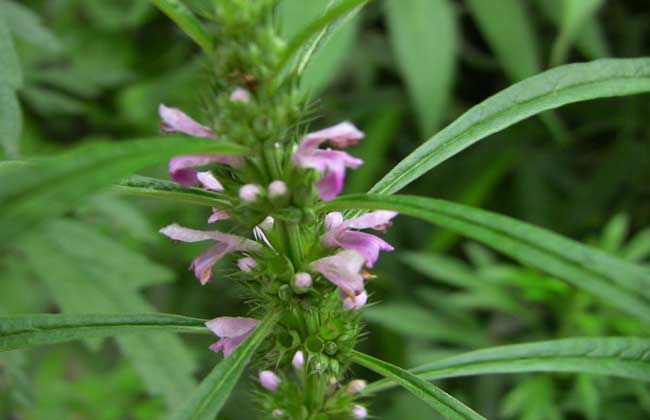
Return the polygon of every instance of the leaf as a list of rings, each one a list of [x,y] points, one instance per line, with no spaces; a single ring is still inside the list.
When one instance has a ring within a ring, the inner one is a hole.
[[[621,96],[650,91],[650,58],[638,59],[605,59],[587,63],[567,65],[550,70],[520,82],[489,98],[469,110],[454,122],[428,140],[403,160],[373,187],[370,192],[388,194],[398,191],[447,159],[482,139],[533,115],[571,103],[597,98]]]
[[[459,330],[456,325],[450,325],[447,320],[423,308],[402,302],[392,302],[368,308],[364,312],[364,319],[371,323],[379,324],[398,333],[417,338],[441,341],[472,348],[486,345],[487,339],[483,336],[473,334],[478,331]]]
[[[467,5],[479,28],[512,80],[517,81],[533,75],[540,71],[541,67],[539,56],[539,45],[530,19],[527,12],[525,3],[519,0],[501,0],[497,2],[488,2],[480,0],[467,0]]]
[[[450,98],[456,65],[456,18],[450,0],[387,0],[385,4],[391,42],[397,58],[397,63],[405,81],[417,115],[421,134],[426,137],[433,133],[443,117]]]
[[[171,415],[169,419],[178,420],[213,420],[216,416],[232,391],[243,372],[251,357],[273,329],[279,318],[279,313],[270,314],[261,322],[250,336],[227,358],[221,361],[192,393],[189,399]]]
[[[359,352],[352,351],[352,360],[356,363],[369,369],[395,382],[431,406],[445,419],[482,419],[484,418],[465,405],[440,389],[407,371],[389,363]]]
[[[40,17],[27,7],[11,0],[2,0],[0,3],[0,9],[6,17],[6,24],[16,37],[26,42],[31,44],[53,52],[58,52],[62,50],[63,46],[59,39],[44,25]]]
[[[505,216],[446,201],[414,196],[386,196],[369,194],[343,196],[329,202],[320,203],[319,211],[354,209],[379,209],[394,210],[406,215],[413,216],[448,229],[481,242],[528,266],[550,274],[592,294],[623,312],[631,315],[650,325],[650,270],[589,247],[554,233]]]
[[[337,74],[344,60],[349,54],[354,45],[359,25],[359,19],[354,18],[346,20],[329,38],[322,41],[320,47],[309,61],[301,78],[300,83],[301,88],[312,95],[317,95],[322,89],[326,87]],[[278,7],[278,13],[281,26],[280,34],[285,38],[291,37],[301,30],[304,23],[309,22],[323,12],[331,0],[316,0],[308,2],[301,0],[282,0]]]
[[[12,37],[5,19],[4,14],[0,14],[0,85],[4,84],[8,84],[10,88],[17,89],[21,87],[23,82],[21,68]]]
[[[152,332],[170,332],[209,333],[204,324],[205,320],[169,314],[89,314],[77,315],[45,314],[28,314],[26,315],[16,315],[0,316],[0,352],[53,344],[85,338],[98,337],[121,336],[127,334],[138,334]]]
[[[560,32],[552,48],[551,55],[551,65],[559,65],[565,61],[570,47],[582,27],[598,10],[604,2],[604,0],[562,0],[562,16],[560,26]]]
[[[222,207],[230,203],[219,194],[196,188],[190,188],[182,187],[175,183],[170,181],[163,180],[141,176],[132,176],[123,180],[114,186],[115,190],[122,193],[138,196],[172,200],[185,203],[217,207]]]
[[[245,148],[222,141],[216,141],[178,137],[153,138],[110,143],[101,143],[86,145],[53,158],[46,159],[35,162],[31,165],[15,166],[0,173],[0,213],[4,216],[0,220],[0,241],[6,246],[19,235],[33,229],[43,221],[55,217],[76,206],[87,196],[121,178],[149,166],[163,162],[175,155],[208,153],[221,154],[245,154]],[[44,209],[47,209],[47,217],[43,217]]]
[[[17,96],[16,91],[6,83],[0,80],[0,144],[7,158],[13,159],[19,157],[20,145],[20,138],[22,130],[22,116],[19,102]]]
[[[204,52],[210,54],[213,50],[212,38],[201,23],[191,11],[183,4],[181,0],[151,0],[151,2],[170,18],[192,39],[202,48]]]
[[[475,375],[538,372],[567,372],[606,375],[650,382],[650,338],[616,337],[602,337],[600,338],[572,338],[494,347],[470,352],[418,367],[410,370],[423,380],[435,380]],[[396,384],[383,380],[370,384],[366,389],[366,393],[375,393],[395,386]]]
[[[346,21],[354,16],[362,6],[370,0],[341,0],[334,6],[330,8],[323,15],[309,23],[306,27],[291,38],[288,43],[278,62],[278,70],[283,69],[288,62],[295,56],[298,51],[304,48],[304,52],[298,63],[297,73],[301,74],[324,39]]]
[[[94,253],[92,258],[84,258],[84,249],[103,249],[107,238],[88,226],[70,221],[56,221],[48,225],[39,232],[28,236],[21,241],[19,248],[36,276],[47,286],[55,302],[68,314],[107,313],[148,313],[156,311],[138,292],[137,287],[154,284],[165,279],[147,278],[141,279],[125,277],[124,273],[140,271],[142,267],[126,267],[135,260],[127,260],[127,264],[120,266],[103,252]],[[174,407],[183,402],[195,383],[192,373],[196,368],[195,360],[176,335],[167,333],[118,336],[116,340],[121,351],[128,357],[149,391],[155,395],[161,395],[169,407]],[[90,343],[98,350],[98,341],[94,340]]]

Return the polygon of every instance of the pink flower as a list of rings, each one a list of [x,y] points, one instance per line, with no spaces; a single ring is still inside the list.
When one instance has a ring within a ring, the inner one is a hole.
[[[360,405],[355,405],[352,410],[352,414],[355,419],[363,419],[367,417],[368,413],[366,408]]]
[[[203,172],[199,172],[196,174],[198,182],[207,190],[218,191],[223,191],[224,189],[220,182],[216,179],[212,173],[208,171]]]
[[[297,370],[299,370],[303,368],[304,364],[304,354],[302,351],[298,350],[294,355],[292,359],[292,366]]]
[[[310,268],[324,276],[328,280],[339,288],[346,296],[355,296],[364,291],[364,278],[361,272],[365,262],[365,258],[357,252],[352,250],[344,250],[332,256],[322,258],[311,263]]]
[[[214,208],[213,207],[213,212],[208,219],[208,223],[214,223],[221,220],[225,220],[230,219],[230,216],[224,211],[220,209]]]
[[[189,269],[194,271],[195,275],[200,281],[203,286],[212,278],[212,267],[226,254],[239,251],[246,252],[261,252],[262,246],[256,242],[239,236],[222,233],[218,231],[200,231],[182,227],[176,224],[172,224],[160,230],[160,232],[174,240],[185,242],[196,242],[208,240],[215,240],[217,244],[209,248],[192,261]]]
[[[194,186],[200,183],[197,172],[192,168],[206,165],[212,163],[219,163],[237,166],[240,161],[239,157],[220,155],[187,155],[183,156],[177,156],[170,159],[168,167],[171,178],[176,182],[184,186]],[[182,133],[194,137],[216,139],[216,135],[207,127],[197,122],[178,109],[169,107],[162,104],[159,107],[159,114],[162,121],[161,125],[161,129],[165,134]]]
[[[251,202],[256,201],[262,190],[258,185],[252,184],[246,184],[241,187],[239,191],[239,196],[241,200],[247,202]]]
[[[380,251],[392,251],[395,249],[384,240],[374,235],[357,231],[351,229],[371,229],[382,231],[386,229],[390,224],[392,219],[399,214],[395,212],[381,210],[368,213],[356,218],[344,220],[342,214],[338,212],[329,213],[326,217],[325,225],[328,230],[321,238],[321,242],[325,247],[334,248],[342,248],[356,251],[365,257],[367,267],[372,268],[378,259]]]
[[[358,168],[364,161],[353,157],[346,152],[328,149],[319,149],[320,145],[326,141],[337,147],[346,147],[359,141],[365,135],[349,122],[345,122],[335,126],[311,133],[303,138],[292,158],[294,163],[300,167],[314,169],[324,175],[317,184],[319,191],[320,198],[325,201],[332,200],[342,191],[345,179],[346,168]]]
[[[346,295],[342,293],[340,297],[343,301],[343,305],[346,310],[359,310],[367,303],[368,297],[367,292],[364,290],[354,295]]]
[[[219,337],[218,341],[210,346],[210,350],[217,352],[222,349],[225,359],[229,356],[258,325],[259,321],[255,319],[238,317],[219,317],[207,322],[206,325],[213,333]]]
[[[237,262],[237,264],[239,268],[242,272],[249,273],[251,272],[253,268],[257,266],[257,262],[253,258],[249,257],[244,257]]]
[[[262,387],[272,392],[275,392],[279,386],[281,382],[281,380],[274,372],[269,370],[259,372],[259,380]]]
[[[236,87],[232,92],[230,96],[231,101],[247,103],[250,102],[251,96],[250,92],[246,89],[240,87]]]

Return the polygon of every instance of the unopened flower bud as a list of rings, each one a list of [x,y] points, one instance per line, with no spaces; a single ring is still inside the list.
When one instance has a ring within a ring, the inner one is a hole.
[[[275,418],[281,418],[284,414],[283,410],[278,409],[274,409],[272,412],[272,417]]]
[[[304,353],[300,350],[295,353],[295,354],[292,360],[292,366],[297,370],[299,370],[303,368],[304,364]]]
[[[241,259],[236,263],[241,271],[246,273],[250,273],[253,267],[257,266],[257,262],[252,258],[250,257],[246,257]]]
[[[313,281],[311,275],[308,273],[302,272],[298,272],[294,277],[294,286],[300,289],[306,289],[312,286]]]
[[[272,216],[268,216],[258,225],[263,231],[267,232],[269,231],[273,228],[274,224],[274,219]]]
[[[252,202],[257,200],[258,196],[261,192],[261,188],[257,185],[253,184],[246,184],[240,188],[239,192],[239,196],[242,201]]]
[[[366,381],[358,379],[354,380],[353,380],[348,384],[347,388],[347,392],[350,394],[357,394],[363,391],[366,387]]]
[[[242,102],[246,103],[250,102],[251,96],[250,92],[244,88],[238,87],[234,89],[230,96],[230,100],[237,102]]]
[[[352,410],[352,414],[355,419],[363,419],[367,417],[368,413],[366,408],[360,405],[355,405]]]
[[[268,191],[269,197],[274,198],[282,196],[285,196],[288,192],[288,188],[285,182],[284,182],[280,180],[274,180],[276,181],[271,182],[268,187]]]
[[[282,380],[273,372],[269,370],[259,372],[259,380],[262,387],[269,391],[274,392],[276,391]]]

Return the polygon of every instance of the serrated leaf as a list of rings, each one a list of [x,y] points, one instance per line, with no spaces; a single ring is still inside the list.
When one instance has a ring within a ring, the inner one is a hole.
[[[270,314],[259,324],[251,335],[227,358],[221,361],[192,393],[190,397],[168,418],[171,420],[213,420],[216,416],[232,391],[243,372],[251,357],[269,334],[270,334],[279,318],[279,314]]]
[[[428,140],[398,164],[372,188],[370,192],[386,194],[397,192],[442,162],[482,139],[487,137],[533,115],[571,103],[598,98],[621,96],[650,91],[650,59],[645,58],[637,59],[605,59],[587,63],[566,65],[545,72],[518,83],[491,97],[472,108],[451,124]]]
[[[478,350],[411,369],[411,372],[426,380],[434,380],[474,375],[537,372],[576,372],[613,376],[650,382],[650,338],[618,337],[603,337],[601,338],[573,338],[502,346]],[[369,385],[366,392],[373,393],[393,387],[396,384],[382,380]]]
[[[484,419],[483,417],[439,388],[405,370],[389,363],[359,352],[353,351],[352,356],[353,362],[365,367],[395,382],[431,406],[445,419]]]
[[[456,18],[451,2],[447,0],[386,0],[385,5],[390,37],[400,71],[404,79],[413,103],[422,136],[429,136],[434,132],[444,115],[450,96],[453,83],[456,58]]]
[[[56,157],[33,162],[33,164],[8,168],[0,173],[0,213],[4,215],[0,221],[0,240],[5,246],[22,234],[33,229],[43,221],[59,215],[79,204],[85,197],[98,191],[111,183],[146,167],[163,162],[176,155],[209,153],[220,154],[245,154],[245,148],[222,141],[215,141],[178,137],[155,138],[111,143],[101,143],[86,145]],[[47,217],[43,217],[43,210],[47,208]]]
[[[121,193],[138,196],[161,199],[165,199],[192,204],[217,207],[222,207],[229,204],[222,195],[198,188],[192,188],[182,187],[173,182],[142,176],[132,176],[123,180],[114,186],[115,190]]]
[[[60,221],[44,229],[38,234],[33,234],[23,239],[19,245],[20,250],[37,276],[48,288],[55,301],[67,314],[108,313],[147,313],[156,311],[139,293],[129,286],[131,279],[122,277],[117,269],[109,264],[104,255],[97,253],[92,260],[88,260],[69,250],[61,249],[62,233],[57,229],[86,230],[86,242],[82,243],[77,242],[71,243],[67,247],[84,247],[93,248],[94,236],[102,236],[90,227],[68,221],[64,222]],[[116,339],[121,350],[130,360],[151,394],[163,396],[169,407],[175,407],[182,403],[195,383],[192,374],[196,367],[196,363],[179,338],[172,334],[159,333],[146,335],[121,336]],[[164,349],[163,353],[155,349]]]
[[[0,3],[0,10],[5,17],[7,25],[16,37],[31,44],[54,52],[58,52],[63,48],[62,44],[52,32],[42,23],[41,18],[26,6],[10,0],[2,0]]]
[[[181,0],[151,0],[151,2],[170,18],[192,39],[207,53],[212,53],[213,46],[211,37],[202,24],[192,12],[185,6]]]
[[[28,314],[0,316],[0,352],[53,344],[86,338],[106,337],[157,332],[174,332],[197,333],[201,334],[209,332],[204,325],[205,320],[168,314],[153,314],[89,314],[77,315],[45,314]]]
[[[344,196],[320,205],[322,211],[357,209],[369,210],[374,209],[394,210],[406,215],[413,216],[448,229],[481,242],[528,266],[550,274],[592,294],[608,304],[650,325],[650,269],[630,263],[557,234],[502,215],[446,201],[414,196],[386,196],[369,194]]]

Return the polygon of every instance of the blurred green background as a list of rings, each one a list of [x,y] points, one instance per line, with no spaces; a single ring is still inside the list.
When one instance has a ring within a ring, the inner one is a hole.
[[[406,154],[473,105],[517,81],[555,65],[607,57],[650,56],[650,5],[644,0],[376,0],[337,32],[308,68],[303,84],[319,109],[314,128],[348,118],[367,132],[367,138],[354,152],[367,163],[349,177],[347,192],[364,192]],[[179,106],[198,119],[208,70],[196,46],[146,0],[0,0],[0,40],[13,39],[22,71],[22,84],[0,83],[18,99],[22,117],[18,120],[14,103],[0,102],[0,130],[6,159],[48,155],[86,142],[154,135],[158,130],[157,104]],[[650,264],[650,101],[643,95],[575,104],[519,124],[460,154],[408,187],[408,193],[448,199],[510,215],[588,243],[635,262]],[[641,325],[562,282],[507,260],[479,245],[411,219],[400,218],[387,237],[399,250],[382,258],[371,287],[376,305],[365,311],[369,332],[360,347],[401,366],[411,366],[460,352],[493,345],[565,337],[599,335],[644,335]],[[47,224],[37,236],[0,256],[0,313],[58,312],[144,312],[154,310],[206,318],[246,313],[237,291],[219,279],[202,288],[186,268],[201,246],[176,246],[156,232],[171,221],[204,229],[207,209],[106,193],[97,194],[81,208]],[[90,341],[0,354],[0,419],[152,419],[184,400],[194,385],[219,359],[206,349],[212,338],[156,335]],[[587,375],[539,374],[454,379],[442,386],[490,419],[650,419],[650,387],[641,383]],[[422,403],[396,390],[369,402],[371,414],[384,419],[431,419],[431,411]],[[276,17],[279,32],[290,37],[325,10],[329,0],[281,0]],[[256,419],[247,385],[242,383],[220,419]],[[165,167],[152,168],[148,175],[167,178]],[[203,0],[186,1],[198,11],[206,8]]]

